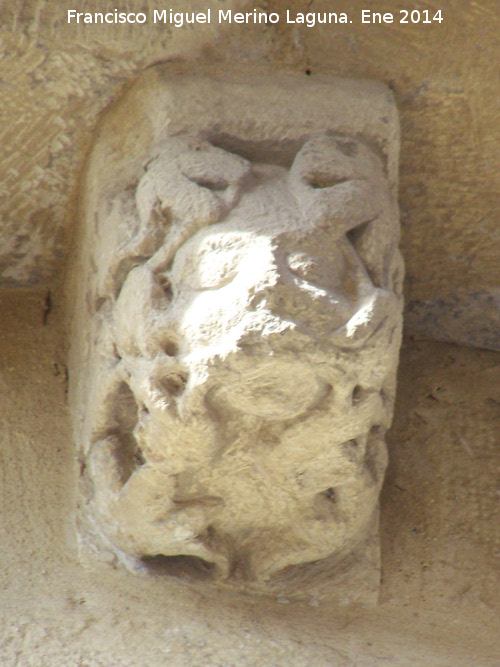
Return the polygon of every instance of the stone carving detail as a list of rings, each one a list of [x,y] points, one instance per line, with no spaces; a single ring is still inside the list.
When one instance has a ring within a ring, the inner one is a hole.
[[[391,423],[400,337],[402,265],[397,247],[398,233],[397,211],[381,159],[362,139],[322,132],[300,142],[288,166],[249,159],[215,145],[200,132],[183,132],[157,141],[140,177],[133,185],[113,193],[93,215],[95,240],[88,255],[85,292],[91,323],[85,365],[73,368],[85,387],[84,413],[78,427],[83,475],[80,514],[81,537],[102,552],[108,549],[130,563],[161,555],[195,557],[208,564],[215,577],[265,582],[290,566],[332,557],[337,564],[360,547],[377,524],[378,498],[386,465],[385,432]]]

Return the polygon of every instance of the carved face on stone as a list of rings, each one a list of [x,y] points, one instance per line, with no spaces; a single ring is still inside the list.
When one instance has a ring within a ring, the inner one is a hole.
[[[400,339],[400,258],[394,251],[394,216],[381,161],[364,143],[343,137],[320,136],[304,143],[289,167],[255,163],[191,136],[172,138],[158,147],[135,191],[122,194],[101,217],[101,237],[112,238],[116,251],[94,259],[99,268],[94,286],[100,355],[110,359],[96,383],[97,400],[89,413],[88,465],[92,489],[88,501],[95,524],[118,549],[134,557],[192,555],[214,564],[217,572],[265,579],[288,566],[336,555],[340,560],[356,546],[374,520],[386,460],[384,435],[392,416],[395,371]]]

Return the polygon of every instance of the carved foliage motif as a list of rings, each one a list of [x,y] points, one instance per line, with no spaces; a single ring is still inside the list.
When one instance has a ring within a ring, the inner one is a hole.
[[[110,198],[95,214],[96,236],[86,297],[93,325],[90,336],[88,396],[81,439],[83,510],[91,529],[120,553],[138,560],[155,556],[193,556],[211,565],[214,574],[264,580],[289,566],[335,556],[340,560],[362,542],[376,518],[378,497],[386,464],[385,432],[391,423],[400,335],[402,263],[397,249],[398,221],[381,160],[361,139],[323,134],[306,140],[287,166],[251,161],[187,132],[158,143],[138,183]]]

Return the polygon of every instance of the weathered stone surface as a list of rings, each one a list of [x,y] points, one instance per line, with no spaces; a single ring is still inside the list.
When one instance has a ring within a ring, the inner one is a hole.
[[[500,288],[491,288],[487,290],[481,290],[471,293],[457,293],[445,295],[442,298],[422,301],[414,300],[407,304],[405,315],[406,326],[413,336],[433,339],[446,342],[454,342],[459,344],[500,351]]]
[[[210,565],[218,577],[289,592],[307,590],[335,573],[345,600],[368,600],[376,593],[379,576],[377,527],[378,497],[386,464],[385,432],[391,423],[401,327],[402,261],[398,250],[397,171],[398,131],[396,113],[388,90],[376,84],[330,80],[299,85],[293,78],[264,80],[255,85],[176,75],[161,66],[143,75],[103,120],[89,163],[82,198],[82,252],[75,270],[76,298],[70,376],[70,396],[82,466],[79,522],[81,541],[105,557],[118,558],[135,566],[155,556],[192,556]],[[287,567],[328,559],[309,570]]]
[[[1,109],[2,149],[0,153],[0,286],[46,285],[59,281],[71,243],[77,186],[82,162],[99,112],[109,104],[125,81],[142,69],[168,59],[189,59],[198,69],[213,74],[233,68],[250,78],[259,76],[263,63],[277,70],[284,68],[303,78],[327,74],[384,81],[394,91],[402,123],[400,202],[403,226],[401,245],[407,266],[405,292],[407,303],[413,303],[406,322],[408,332],[428,337],[436,336],[436,307],[454,312],[452,327],[443,319],[449,341],[473,340],[473,344],[500,347],[498,328],[500,309],[495,304],[500,277],[498,213],[499,209],[500,81],[491,77],[491,65],[499,53],[500,18],[497,0],[470,3],[442,0],[428,2],[429,15],[441,11],[443,21],[401,24],[401,2],[386,0],[382,11],[394,13],[394,24],[362,24],[360,15],[366,4],[363,0],[351,1],[348,25],[286,23],[286,10],[292,16],[305,11],[303,0],[274,0],[271,8],[281,16],[278,24],[209,24],[185,25],[180,28],[150,20],[144,25],[67,23],[67,7],[47,0],[24,0],[0,6]],[[143,11],[151,18],[159,4],[153,0],[127,0],[118,10]],[[211,11],[214,18],[221,6],[219,0],[190,0],[189,11]],[[103,12],[102,0],[81,0],[78,11]],[[312,12],[332,12],[331,1],[317,0]],[[241,11],[238,0],[224,0],[224,10]],[[476,309],[476,293],[491,302],[485,309]],[[172,11],[186,11],[185,2],[171,0]],[[434,304],[422,311],[419,304]]]

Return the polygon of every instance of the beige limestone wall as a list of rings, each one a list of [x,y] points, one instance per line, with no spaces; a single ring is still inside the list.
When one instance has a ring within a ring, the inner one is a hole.
[[[498,450],[498,361],[493,353],[436,344],[411,344],[403,350],[390,468],[382,501],[384,578],[380,608],[371,615],[351,610],[342,615],[323,606],[296,607],[273,600],[263,605],[225,595],[223,600],[185,582],[131,578],[128,573],[84,573],[76,563],[73,523],[74,451],[65,407],[65,349],[60,327],[59,301],[54,296],[51,312],[45,289],[33,293],[1,294],[0,459],[3,475],[0,487],[0,658],[7,665],[137,664],[146,657],[150,664],[250,664],[271,660],[276,664],[355,664],[498,665]],[[113,26],[69,29],[56,0],[15,0],[0,4],[0,267],[2,286],[52,286],[62,274],[73,231],[76,182],[98,115],[129,77],[151,63],[171,57],[197,58],[220,72],[230,62],[250,73],[269,64],[304,75],[331,74],[376,78],[392,86],[400,111],[403,137],[400,200],[403,223],[402,245],[407,265],[407,321],[411,331],[498,348],[494,326],[498,322],[499,164],[500,123],[498,66],[500,14],[497,1],[442,0],[442,26],[362,26],[356,15],[363,4],[377,10],[383,5],[369,0],[335,4],[338,10],[354,8],[353,25],[307,29],[284,24],[269,28],[245,26],[139,30]],[[120,2],[125,9],[154,7],[152,2]],[[91,11],[100,9],[100,1],[77,3]],[[384,11],[399,9],[399,2],[384,0]],[[284,4],[269,2],[268,11],[286,11]],[[220,5],[208,0],[197,4],[202,9]],[[308,9],[321,11],[327,3],[313,3]],[[420,6],[438,8],[436,0]]]
[[[265,12],[279,12],[280,22],[274,26],[222,24],[175,27],[152,24],[151,15],[162,3],[135,0],[119,3],[120,11],[144,11],[149,17],[147,25],[67,25],[65,8],[53,0],[28,0],[2,4],[0,11],[1,96],[0,121],[2,148],[0,159],[0,282],[6,287],[51,282],[60,274],[71,238],[74,217],[75,189],[82,163],[98,115],[131,75],[152,63],[171,58],[193,59],[218,73],[231,66],[257,76],[259,68],[268,65],[311,76],[322,74],[373,78],[386,82],[395,92],[402,123],[401,189],[400,198],[403,226],[402,249],[407,261],[407,325],[412,333],[499,349],[500,239],[499,151],[500,139],[499,79],[495,72],[500,52],[500,16],[496,0],[476,2],[448,0],[417,3],[421,11],[427,7],[431,17],[440,8],[444,21],[427,24],[399,24],[399,10],[406,3],[390,0],[380,3],[355,1],[334,3],[336,13],[347,12],[350,24],[303,26],[286,22],[286,9],[291,13],[332,11],[331,3],[275,0],[258,4]],[[231,0],[222,4],[213,0],[199,0],[187,3],[176,0],[168,6],[181,11],[253,10],[254,5]],[[394,24],[373,25],[361,23],[361,8],[395,13]],[[107,3],[102,0],[79,2],[78,11],[102,11]]]
[[[370,611],[354,607],[338,609],[313,597],[305,604],[287,602],[288,598],[238,595],[183,576],[140,576],[105,564],[86,570],[78,563],[74,523],[76,466],[69,414],[65,405],[65,340],[61,328],[63,312],[56,302],[47,317],[44,290],[16,292],[0,290],[0,664],[4,667],[184,667],[229,666],[325,667],[498,667],[500,650],[500,531],[498,434],[500,430],[500,365],[497,353],[432,342],[408,342],[402,350],[395,421],[390,440],[390,464],[382,497],[381,520],[383,577],[379,607]]]

